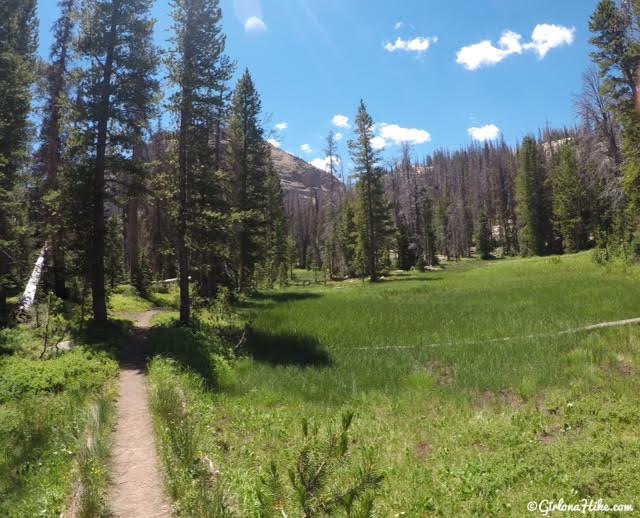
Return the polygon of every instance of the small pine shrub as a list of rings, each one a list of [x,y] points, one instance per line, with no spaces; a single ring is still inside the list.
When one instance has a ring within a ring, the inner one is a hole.
[[[139,257],[137,262],[137,266],[132,273],[132,282],[140,296],[144,298],[149,297],[153,280],[153,274],[149,260],[146,254],[142,253]]]
[[[610,255],[607,246],[603,244],[599,244],[596,248],[594,248],[591,254],[592,261],[596,264],[601,265],[605,265],[610,259]]]
[[[269,518],[292,516],[318,517],[323,516],[345,516],[351,518],[365,518],[373,516],[374,502],[383,480],[383,475],[377,471],[374,465],[371,450],[365,451],[359,465],[354,466],[352,451],[352,442],[349,432],[353,419],[353,413],[348,413],[342,416],[341,426],[336,432],[329,428],[323,432],[317,426],[311,427],[305,419],[302,425],[302,445],[296,457],[294,465],[289,471],[288,479],[284,480],[277,468],[276,464],[272,462],[266,474],[261,480],[263,486],[258,494],[261,518]]]

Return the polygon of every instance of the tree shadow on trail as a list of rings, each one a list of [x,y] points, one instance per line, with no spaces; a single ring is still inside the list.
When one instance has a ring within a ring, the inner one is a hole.
[[[327,351],[322,348],[320,343],[315,337],[290,334],[274,334],[258,331],[250,336],[244,349],[254,360],[274,366],[318,367],[323,368],[333,366],[333,361]]]

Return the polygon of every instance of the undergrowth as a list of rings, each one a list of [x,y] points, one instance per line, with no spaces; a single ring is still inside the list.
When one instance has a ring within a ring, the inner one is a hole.
[[[0,516],[21,518],[30,516],[59,517],[64,510],[73,507],[81,517],[100,516],[104,507],[103,497],[107,478],[106,465],[114,398],[113,385],[118,369],[113,353],[115,344],[122,338],[122,326],[74,331],[72,351],[50,352],[44,359],[40,359],[42,335],[29,324],[1,331],[3,345],[0,357],[0,442],[3,446],[0,450]]]

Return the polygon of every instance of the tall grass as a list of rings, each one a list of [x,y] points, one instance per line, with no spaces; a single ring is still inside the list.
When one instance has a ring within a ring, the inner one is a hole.
[[[349,282],[268,292],[243,303],[242,313],[252,321],[253,333],[245,349],[245,357],[233,362],[228,384],[212,386],[192,384],[181,369],[165,372],[179,382],[198,423],[200,454],[214,460],[241,516],[258,515],[260,478],[271,461],[287,467],[295,462],[296,433],[301,417],[323,423],[354,409],[353,433],[359,443],[373,447],[386,477],[377,513],[388,516],[525,516],[527,501],[563,497],[568,502],[590,497],[639,505],[640,467],[640,330],[634,327],[561,335],[556,333],[593,323],[640,316],[639,274],[637,268],[605,268],[593,263],[587,253],[574,256],[464,263],[441,272],[397,276],[376,284]]]
[[[115,388],[112,387],[99,396],[88,405],[86,410],[87,416],[84,431],[79,439],[78,451],[76,455],[76,477],[75,488],[64,515],[69,518],[93,518],[108,515],[108,508],[105,497],[109,479],[109,460],[112,431],[115,419]]]
[[[175,361],[158,358],[153,360],[150,370],[152,374],[150,396],[156,424],[156,432],[159,442],[168,488],[178,515],[201,518],[221,518],[230,515],[221,484],[218,478],[219,473],[210,459],[202,454],[200,448],[202,431],[192,410],[186,395],[175,374],[175,370],[179,368]],[[202,389],[202,379],[192,374],[188,377],[193,390]]]
[[[107,438],[111,435],[108,419],[113,402],[112,382],[119,368],[110,353],[113,343],[120,337],[115,333],[103,335],[98,342],[88,335],[76,335],[76,347],[73,351],[57,354],[43,360],[38,360],[39,350],[33,345],[38,339],[33,329],[23,326],[16,329],[3,331],[8,346],[0,360],[0,479],[0,516],[17,517],[35,516],[58,517],[66,509],[73,506],[77,511],[76,516],[99,516],[106,479]],[[78,486],[84,490],[71,498]]]

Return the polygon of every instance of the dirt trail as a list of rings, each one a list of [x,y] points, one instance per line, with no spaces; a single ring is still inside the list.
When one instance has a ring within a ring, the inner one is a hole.
[[[428,348],[435,348],[447,346],[463,345],[471,345],[511,341],[519,339],[523,340],[545,338],[574,334],[602,329],[631,326],[640,324],[640,318],[634,318],[622,320],[604,322],[556,332],[526,335],[522,336],[514,336],[477,341],[452,342],[442,343],[435,343],[412,346],[385,346],[363,347],[354,348],[354,350],[398,350]]]
[[[135,322],[135,329],[130,341],[123,345],[120,363],[121,370],[119,380],[119,397],[117,405],[117,421],[111,463],[111,483],[108,494],[108,505],[115,518],[162,518],[171,516],[171,507],[164,492],[147,394],[146,377],[147,356],[145,349],[145,330],[148,330],[152,319],[159,311],[153,310],[139,314]]]

